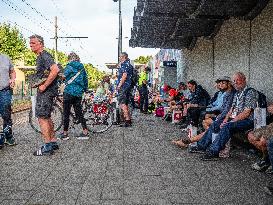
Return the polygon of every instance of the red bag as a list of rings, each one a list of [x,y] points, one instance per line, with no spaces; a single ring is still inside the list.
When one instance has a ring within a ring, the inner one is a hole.
[[[163,117],[164,115],[164,107],[163,106],[161,107],[157,107],[155,112],[155,116],[159,117]]]

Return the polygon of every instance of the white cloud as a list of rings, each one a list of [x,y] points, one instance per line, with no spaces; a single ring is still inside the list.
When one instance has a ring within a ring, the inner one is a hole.
[[[117,62],[117,48],[118,40],[115,38],[118,37],[118,3],[111,0],[46,0],[25,0],[29,3],[53,22],[54,20],[54,16],[58,16],[59,27],[63,31],[59,31],[59,36],[65,36],[67,32],[70,36],[88,36],[88,39],[81,39],[83,50],[80,46],[80,41],[77,39],[59,39],[59,50],[66,52],[74,50],[79,52],[79,54],[84,62],[90,62],[102,68],[105,62]],[[7,20],[18,23],[22,27],[29,29],[27,30],[22,30],[25,37],[28,37],[30,34],[35,33],[40,34],[44,36],[47,47],[53,48],[55,42],[49,38],[54,37],[54,26],[44,19],[22,1],[14,0],[10,2],[14,2],[21,11],[15,11],[10,7],[0,1],[1,14],[0,18],[0,22],[3,22],[3,17]],[[134,59],[141,55],[146,55],[155,54],[156,50],[154,49],[129,48],[129,40],[131,33],[130,34],[133,18],[133,10],[136,5],[137,0],[122,0],[123,37],[129,37],[128,39],[123,39],[123,50],[128,52],[131,59]],[[26,19],[21,13],[25,12],[32,20]],[[40,22],[47,31],[45,31],[38,26]]]

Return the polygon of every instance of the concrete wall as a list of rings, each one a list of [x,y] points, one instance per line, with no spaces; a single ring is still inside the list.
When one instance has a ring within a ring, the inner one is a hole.
[[[273,90],[272,88],[273,74],[273,0],[271,0],[267,6],[258,17],[251,21],[245,21],[236,19],[232,19],[225,21],[216,37],[212,40],[199,39],[194,49],[190,51],[184,48],[183,52],[185,59],[185,64],[184,79],[187,80],[194,79],[206,88],[211,94],[215,91],[212,86],[215,79],[222,75],[232,76],[233,73],[240,70],[246,74],[249,84],[253,87],[263,92],[267,95],[269,101],[273,102]]]

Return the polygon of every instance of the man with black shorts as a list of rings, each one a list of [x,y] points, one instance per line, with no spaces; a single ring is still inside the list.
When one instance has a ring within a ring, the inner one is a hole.
[[[38,119],[42,134],[43,139],[45,144],[43,146],[33,153],[36,156],[40,156],[49,155],[53,154],[53,150],[60,149],[56,142],[57,140],[55,136],[53,120],[51,118],[51,113],[53,104],[53,100],[56,96],[58,92],[57,79],[56,79],[59,72],[59,69],[57,65],[54,61],[52,56],[48,52],[44,50],[44,41],[42,37],[38,35],[33,35],[28,38],[30,38],[30,48],[37,56],[36,64],[37,68],[36,76],[38,79],[47,78],[44,82],[38,86],[37,90],[37,94],[35,110],[35,114]],[[48,76],[45,76],[45,71],[49,71]]]
[[[128,127],[132,126],[131,118],[129,112],[129,106],[128,106],[130,99],[131,93],[131,83],[132,83],[131,79],[133,70],[133,66],[130,63],[130,58],[129,60],[128,55],[126,52],[122,52],[119,58],[120,58],[120,67],[118,71],[118,84],[117,88],[118,92],[118,101],[121,108],[122,109],[125,121],[125,123],[120,125],[122,127]]]

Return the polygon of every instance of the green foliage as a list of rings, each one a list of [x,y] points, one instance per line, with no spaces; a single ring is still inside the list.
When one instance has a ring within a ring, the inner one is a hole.
[[[36,61],[37,55],[29,49],[28,48],[24,54],[24,61],[25,65],[30,66],[34,66],[36,65]]]
[[[89,88],[93,89],[97,87],[99,83],[106,74],[103,70],[103,72],[100,71],[91,64],[86,64],[84,65],[88,76],[88,80]]]
[[[0,53],[3,53],[9,56],[12,60],[13,61],[22,59],[27,47],[26,46],[26,41],[23,37],[22,35],[16,27],[11,27],[10,24],[2,23],[4,24],[0,24]]]
[[[134,60],[135,63],[146,64],[152,59],[152,56],[145,56],[147,57],[143,56],[139,56],[138,58]]]

